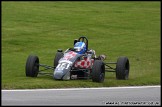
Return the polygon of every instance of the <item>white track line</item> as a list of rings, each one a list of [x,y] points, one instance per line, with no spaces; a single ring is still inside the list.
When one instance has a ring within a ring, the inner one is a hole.
[[[60,90],[85,90],[98,89],[124,89],[128,88],[126,89],[131,88],[151,88],[160,87],[158,88],[162,87],[160,85],[157,85],[153,86],[134,86],[120,87],[101,87],[97,88],[99,87],[95,88],[66,88],[52,89],[21,89],[7,90],[0,90],[4,92],[7,91],[47,91]]]

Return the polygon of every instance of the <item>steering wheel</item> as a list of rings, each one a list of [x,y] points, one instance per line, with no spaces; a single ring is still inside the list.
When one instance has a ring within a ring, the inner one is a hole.
[[[84,42],[86,45],[86,50],[88,50],[88,40],[85,36],[81,36],[78,40],[80,42]]]

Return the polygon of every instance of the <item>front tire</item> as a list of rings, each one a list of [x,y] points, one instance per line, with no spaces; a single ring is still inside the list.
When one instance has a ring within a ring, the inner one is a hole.
[[[129,75],[129,67],[130,69],[129,61],[127,57],[119,57],[117,61],[116,68],[116,79],[127,80]]]
[[[95,61],[92,68],[92,81],[95,82],[104,82],[105,74],[105,67],[104,63],[100,60],[95,60]]]
[[[55,68],[58,64],[58,62],[63,56],[63,52],[57,52],[54,59],[54,66]]]
[[[29,77],[37,77],[39,70],[39,58],[36,56],[29,55],[26,62],[26,76]]]

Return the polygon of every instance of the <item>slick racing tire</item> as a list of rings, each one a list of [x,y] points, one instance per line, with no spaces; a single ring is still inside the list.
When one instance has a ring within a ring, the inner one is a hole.
[[[26,62],[26,76],[29,77],[37,77],[39,70],[39,58],[36,56],[29,55]]]
[[[129,75],[129,67],[130,69],[129,61],[127,57],[119,57],[117,61],[116,68],[116,79],[125,80],[127,80]]]
[[[95,82],[104,82],[105,74],[105,67],[104,63],[100,60],[95,60],[95,61],[92,68],[92,81]]]
[[[54,66],[55,68],[58,64],[58,62],[63,56],[63,52],[57,52],[54,59]]]

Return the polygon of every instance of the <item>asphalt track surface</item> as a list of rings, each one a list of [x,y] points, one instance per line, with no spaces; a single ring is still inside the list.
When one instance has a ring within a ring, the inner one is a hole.
[[[44,105],[49,106],[47,105],[58,106],[77,106],[75,105],[84,106],[84,105],[89,106],[116,106],[120,105],[125,106],[137,106],[141,105],[148,106],[160,106],[161,104],[161,86],[137,86],[135,87],[112,87],[92,88],[75,88],[55,89],[35,89],[29,90],[31,89],[19,90],[1,90],[1,105],[4,106],[12,105],[13,106],[22,105],[26,105],[30,106],[39,105],[39,106]]]

